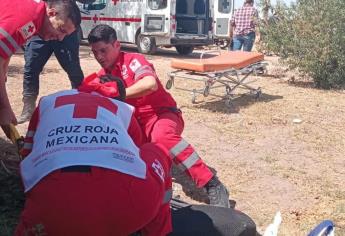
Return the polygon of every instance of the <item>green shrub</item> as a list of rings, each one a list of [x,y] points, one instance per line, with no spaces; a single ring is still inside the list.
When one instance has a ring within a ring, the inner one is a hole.
[[[284,5],[280,1],[274,8],[274,15],[264,24],[260,27],[262,44],[261,48],[275,53],[282,57],[291,68],[297,68],[302,72],[312,77],[316,87],[328,89],[331,88],[345,88],[345,0],[329,0],[325,1],[315,0],[297,0],[296,4],[289,6]]]

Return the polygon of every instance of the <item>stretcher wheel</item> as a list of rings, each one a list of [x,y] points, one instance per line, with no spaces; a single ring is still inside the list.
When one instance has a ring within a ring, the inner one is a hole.
[[[255,99],[259,99],[262,95],[262,93],[261,88],[257,88],[259,89],[255,90],[255,94],[253,95],[255,95]]]
[[[225,106],[230,109],[231,107],[232,109],[233,105],[231,98],[229,98],[225,100]]]
[[[172,88],[173,83],[173,79],[171,77],[166,83],[166,87],[165,85],[166,89],[168,89],[168,90]]]
[[[226,91],[227,95],[230,95],[232,90],[230,86],[228,85],[226,85]]]
[[[196,91],[197,90],[193,89],[191,102],[194,104],[196,103]]]
[[[206,85],[203,92],[204,97],[207,97],[209,95],[210,91],[210,86],[208,85]]]
[[[258,75],[264,75],[268,73],[267,68],[264,66],[260,67],[259,67],[255,69],[255,74]]]

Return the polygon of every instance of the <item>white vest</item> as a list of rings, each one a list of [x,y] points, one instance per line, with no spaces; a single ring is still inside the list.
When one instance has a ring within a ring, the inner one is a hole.
[[[95,93],[93,94],[80,93],[75,90],[68,90],[59,92],[41,99],[39,105],[39,117],[38,126],[34,136],[32,151],[20,164],[21,172],[25,189],[25,192],[29,190],[44,177],[53,171],[60,168],[77,165],[88,165],[112,169],[127,174],[140,178],[145,179],[146,175],[146,165],[139,155],[139,150],[127,133],[134,108],[129,105],[119,101],[103,97]],[[98,100],[96,105],[94,100]],[[82,102],[82,104],[76,104]]]

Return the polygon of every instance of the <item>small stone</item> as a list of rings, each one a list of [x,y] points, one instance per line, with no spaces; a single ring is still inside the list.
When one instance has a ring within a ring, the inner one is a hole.
[[[295,120],[294,118],[292,122],[295,124],[299,124],[302,123],[302,120],[297,118]]]

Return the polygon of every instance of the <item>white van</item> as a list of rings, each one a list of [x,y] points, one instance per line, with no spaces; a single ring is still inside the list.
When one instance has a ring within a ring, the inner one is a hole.
[[[229,45],[232,39],[230,39],[229,34],[230,36],[229,27],[230,21],[234,12],[234,0],[214,0],[214,25],[213,30],[214,40],[215,44],[219,45],[222,49],[228,48]]]
[[[93,27],[99,24],[107,24],[113,27],[117,32],[118,40],[125,43],[132,43],[137,45],[139,52],[150,54],[155,53],[157,46],[168,47],[174,46],[179,54],[186,55],[191,53],[196,45],[197,46],[213,44],[213,0],[96,0],[92,3],[86,4],[78,4],[82,13],[81,34],[81,38],[86,38]]]

